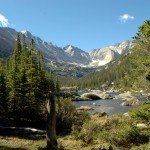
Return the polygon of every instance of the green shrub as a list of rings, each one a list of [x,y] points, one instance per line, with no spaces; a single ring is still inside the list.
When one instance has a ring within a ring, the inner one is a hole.
[[[101,99],[98,95],[92,94],[88,94],[84,95],[84,97],[94,100],[97,100]]]
[[[93,143],[94,139],[95,141],[97,137],[97,132],[98,134],[101,130],[102,132],[102,127],[97,125],[95,122],[89,122],[91,123],[87,122],[83,125],[83,128],[80,133],[79,136],[80,139],[87,144]]]
[[[110,130],[103,129],[102,132],[99,133],[98,138],[99,139],[103,141],[107,142],[116,146],[130,147],[132,144],[136,144],[140,143],[140,132],[136,127],[131,124],[121,123],[122,124],[118,124],[115,128],[113,128]]]
[[[65,129],[67,129],[65,130],[71,129],[72,124],[74,119],[74,115],[76,111],[75,105],[72,102],[69,98],[60,98],[60,99],[56,101],[56,122],[57,130],[61,130],[61,131]]]
[[[89,144],[95,141],[100,141],[104,143],[108,143],[112,145],[119,146],[127,147],[131,147],[132,144],[136,144],[134,145],[144,142],[149,139],[145,138],[142,137],[145,137],[140,135],[140,130],[136,127],[134,125],[132,121],[127,117],[120,115],[114,115],[107,118],[105,117],[92,117],[92,119],[88,121],[84,122],[84,123],[81,130],[77,132],[76,131],[75,137],[81,140],[87,144]]]
[[[65,130],[70,131],[72,130],[72,126],[77,129],[78,128],[82,127],[83,122],[89,118],[89,114],[85,112],[78,112],[77,113],[76,108],[74,104],[71,100],[70,98],[60,98],[60,99],[56,101],[56,120],[57,130],[59,131],[63,131]]]
[[[131,118],[137,122],[144,122],[148,123],[150,120],[150,106],[149,102],[147,102],[144,104],[143,105],[131,110],[129,113],[129,114],[131,117]]]
[[[130,149],[132,150],[149,150],[150,148],[150,140],[149,143],[138,146],[135,146]]]

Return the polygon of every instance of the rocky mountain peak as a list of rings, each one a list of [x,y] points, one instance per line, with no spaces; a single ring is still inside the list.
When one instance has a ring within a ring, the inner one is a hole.
[[[131,42],[126,40],[127,41],[124,41],[113,46],[103,47],[105,48],[95,49],[93,50],[89,53],[92,60],[92,64],[91,62],[90,66],[101,66],[106,64],[110,62],[111,61],[115,60],[117,58],[122,54],[126,52],[131,46]]]
[[[26,30],[22,30],[24,31],[19,32],[25,35],[25,37],[32,38],[32,34],[28,31]]]
[[[91,62],[90,58],[89,53],[86,52],[77,47],[71,45],[67,45],[67,46],[63,48],[63,49],[68,56],[71,56],[74,61],[77,60],[76,62],[80,64],[85,64],[83,65],[90,63]]]
[[[68,45],[63,48],[59,47],[58,46],[51,43],[52,42],[47,42],[41,39],[40,37],[32,35],[29,31],[24,30],[24,31],[19,32],[21,39],[24,34],[26,39],[28,46],[32,38],[35,41],[36,49],[42,51],[46,63],[48,64],[51,62],[61,63],[70,64],[74,64],[80,66],[95,66],[93,67],[104,65],[109,62],[117,58],[122,54],[126,52],[130,47],[132,42],[128,41],[124,41],[113,46],[103,47],[105,48],[94,49],[89,53],[79,48],[72,45]],[[12,52],[14,48],[15,44],[16,37],[17,31],[11,28],[5,27],[0,27],[0,56],[8,57]]]

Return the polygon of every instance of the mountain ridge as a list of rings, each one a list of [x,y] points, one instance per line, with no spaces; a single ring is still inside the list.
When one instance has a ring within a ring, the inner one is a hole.
[[[47,42],[41,39],[40,37],[32,35],[29,31],[23,30],[25,31],[17,32],[16,30],[8,27],[0,27],[0,57],[4,57],[2,56],[8,57],[13,51],[15,45],[16,35],[18,32],[20,36],[22,38],[23,35],[25,35],[25,39],[27,43],[28,47],[31,40],[32,39],[35,41],[36,49],[42,51],[46,64],[51,64],[51,65],[59,63],[65,63],[72,64],[80,66],[89,67],[97,67],[103,65],[104,65],[117,58],[122,54],[126,52],[130,47],[131,43],[130,41],[124,41],[113,46],[109,46],[102,48],[91,50],[89,53],[77,47],[70,45],[68,45],[62,48],[55,45],[50,42]]]

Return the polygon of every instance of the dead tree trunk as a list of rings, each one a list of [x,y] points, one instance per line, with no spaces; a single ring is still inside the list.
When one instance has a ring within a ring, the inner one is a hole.
[[[50,92],[49,92],[47,96],[47,116],[46,129],[47,127],[46,131],[47,129],[46,133],[47,145],[47,150],[57,150],[57,145],[56,130],[56,117],[55,106],[55,102],[54,93]]]

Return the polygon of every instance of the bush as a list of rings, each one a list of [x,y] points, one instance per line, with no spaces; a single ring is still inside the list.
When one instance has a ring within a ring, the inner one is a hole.
[[[132,121],[128,118],[124,116],[118,115],[114,115],[107,118],[105,117],[98,117],[92,116],[92,119],[88,121],[84,122],[84,123],[81,130],[77,133],[79,134],[76,133],[75,137],[79,139],[80,139],[87,144],[93,143],[95,141],[100,141],[104,143],[108,143],[112,145],[118,146],[131,147],[132,144],[138,144],[144,142],[148,139],[142,138],[145,137],[140,135],[140,130],[136,127],[134,126]]]
[[[60,99],[56,101],[56,123],[57,129],[58,131],[63,130],[67,130],[71,129],[74,118],[74,113],[75,115],[76,110],[75,106],[69,98],[60,98]]]
[[[98,95],[92,94],[88,94],[84,95],[84,97],[94,100],[97,100],[101,99]]]
[[[121,123],[122,124],[118,124],[115,128],[113,128],[110,130],[103,129],[102,132],[99,133],[98,138],[102,140],[103,141],[107,142],[116,146],[130,147],[132,144],[136,144],[140,143],[141,139],[140,141],[141,135],[140,137],[140,132],[136,127],[131,124]]]
[[[132,147],[131,150],[149,150],[150,146],[150,140],[149,143],[143,145],[137,146]]]
[[[133,120],[135,120],[137,122],[146,122],[146,123],[150,121],[150,102],[147,102],[143,104],[143,105],[131,110],[129,113],[129,114]]]
[[[78,135],[79,140],[80,139],[87,144],[89,144],[93,143],[94,139],[95,141],[97,137],[97,133],[98,133],[102,130],[101,126],[99,126],[94,122],[92,122],[88,123],[90,122],[85,122],[81,131]]]
[[[85,120],[89,118],[89,114],[88,114],[84,112],[78,112],[77,113],[76,108],[74,104],[71,100],[70,98],[59,98],[61,99],[57,100],[56,105],[56,122],[57,130],[60,131],[70,131],[72,130],[72,126],[74,126],[74,128],[78,128],[82,127],[82,123],[83,124]]]
[[[76,112],[74,122],[73,123],[71,135],[72,134],[76,140],[80,138],[80,135],[79,135],[83,125],[86,121],[90,120],[90,115],[86,112],[82,111],[84,112]]]

